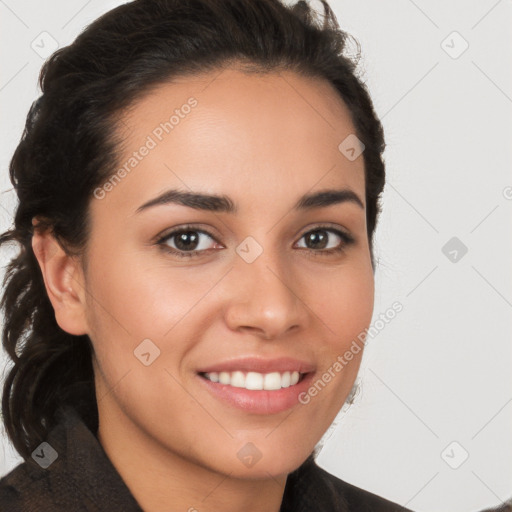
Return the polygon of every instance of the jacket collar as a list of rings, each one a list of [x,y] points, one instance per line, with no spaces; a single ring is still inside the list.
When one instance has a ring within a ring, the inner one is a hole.
[[[48,435],[47,441],[62,457],[55,461],[54,471],[63,474],[65,478],[59,478],[61,483],[70,486],[69,492],[73,492],[82,503],[87,503],[87,510],[103,510],[104,504],[109,502],[109,512],[144,512],[136,500],[110,460],[97,438],[97,433],[92,431],[85,423],[76,410],[69,406],[59,410],[59,422]],[[280,512],[298,512],[348,510],[346,503],[333,488],[325,477],[327,473],[316,464],[312,453],[301,466],[288,475]]]
[[[109,512],[144,512],[111,462],[96,436],[96,432],[92,432],[73,408],[69,406],[59,410],[58,414],[60,421],[49,433],[47,441],[57,452],[63,454],[61,463],[54,469],[66,477],[61,480],[71,487],[70,491],[80,496],[79,501],[87,503],[87,510],[104,510],[105,502],[109,504]]]

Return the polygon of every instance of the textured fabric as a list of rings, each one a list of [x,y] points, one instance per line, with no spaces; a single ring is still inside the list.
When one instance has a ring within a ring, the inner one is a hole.
[[[492,508],[486,509],[480,512],[512,512],[512,498],[495,508]]]
[[[45,469],[32,460],[20,464],[0,480],[0,512],[142,512],[141,508],[107,456],[95,435],[86,425],[74,410],[69,408],[60,412],[60,422],[49,434],[47,443],[57,451],[58,457]],[[320,468],[311,455],[299,468],[288,476],[280,512],[350,512],[412,512],[407,509],[341,480]],[[38,454],[46,460],[49,450],[43,448]]]

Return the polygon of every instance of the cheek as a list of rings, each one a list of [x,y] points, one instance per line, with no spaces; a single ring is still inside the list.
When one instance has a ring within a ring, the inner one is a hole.
[[[88,281],[88,317],[89,333],[94,346],[97,361],[107,385],[112,386],[130,372],[129,378],[123,381],[123,387],[134,381],[149,388],[160,389],[169,379],[164,367],[177,374],[183,361],[199,337],[199,333],[207,323],[196,321],[204,303],[203,299],[218,280],[218,276],[205,266],[203,270],[195,266],[192,279],[191,272],[181,268],[172,268],[163,261],[155,263],[155,258],[144,258],[140,251],[119,251],[115,254],[111,243],[111,250],[97,251],[91,260]],[[148,345],[158,357],[146,368],[136,356]],[[154,344],[141,344],[147,339]],[[149,367],[153,371],[145,372]]]
[[[371,268],[362,265],[358,267],[354,267],[347,271],[343,270],[327,279],[323,287],[325,298],[321,301],[320,316],[330,329],[333,339],[331,349],[340,350],[359,336],[370,324],[373,312],[374,302],[374,278]]]
[[[321,392],[323,404],[323,410],[319,414],[325,415],[325,422],[331,422],[343,404],[357,376],[364,351],[364,335],[372,319],[374,300],[374,278],[371,266],[361,264],[352,266],[350,271],[341,271],[327,281],[326,290],[326,299],[320,316],[330,330],[330,335],[323,348],[325,352],[322,356],[322,365],[318,378],[327,383],[329,390],[325,393]]]
[[[135,343],[137,339],[153,338],[160,341],[175,326],[200,299],[208,289],[209,283],[196,278],[192,284],[190,278],[186,279],[183,270],[169,268],[162,264],[160,269],[155,267],[154,260],[145,259],[150,262],[145,266],[143,255],[137,252],[125,253],[120,252],[118,257],[98,253],[92,266],[89,281],[92,299],[91,306],[98,326],[104,330],[108,328],[110,332],[118,331],[123,333],[123,337]]]
[[[336,417],[352,388],[358,373],[364,350],[361,334],[368,328],[372,318],[374,298],[374,279],[371,267],[361,261],[340,268],[325,275],[316,274],[317,294],[317,301],[312,308],[318,316],[320,325],[325,326],[329,335],[321,346],[315,346],[314,350],[319,362],[317,373],[306,393],[300,400],[305,404],[304,414],[317,418],[314,427],[305,422],[304,429],[313,429],[319,438]]]

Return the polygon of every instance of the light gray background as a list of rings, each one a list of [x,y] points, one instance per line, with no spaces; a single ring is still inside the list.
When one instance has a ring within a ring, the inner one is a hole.
[[[500,503],[512,495],[512,375],[511,320],[512,297],[511,260],[512,181],[511,168],[512,116],[512,1],[494,1],[332,0],[340,25],[360,41],[363,53],[360,71],[367,82],[386,133],[387,183],[383,199],[384,209],[377,231],[376,252],[377,257],[375,319],[398,299],[405,308],[368,343],[359,375],[362,388],[355,404],[340,413],[337,424],[327,433],[319,464],[338,477],[420,512],[445,511],[473,511]],[[30,104],[40,93],[35,82],[44,59],[37,53],[51,49],[51,37],[61,46],[69,44],[87,24],[122,1],[53,0],[48,2],[0,0],[0,144],[0,230],[10,227],[15,202],[7,172],[9,160],[19,140]],[[22,461],[4,438],[0,448],[0,476]],[[441,248],[454,236],[469,250],[445,255]],[[11,253],[5,249],[0,256],[3,268]]]

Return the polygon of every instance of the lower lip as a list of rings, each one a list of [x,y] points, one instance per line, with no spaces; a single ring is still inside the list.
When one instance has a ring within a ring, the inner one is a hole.
[[[309,372],[297,384],[277,390],[252,390],[219,383],[215,383],[198,374],[198,378],[215,397],[228,404],[236,408],[249,412],[257,414],[275,414],[287,410],[299,403],[298,396],[309,388],[314,372]]]

